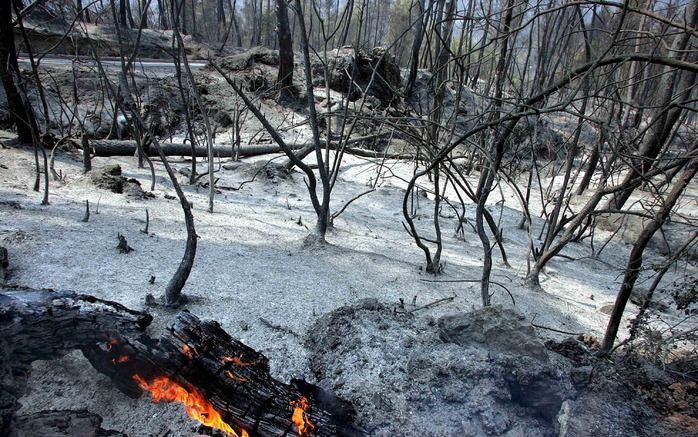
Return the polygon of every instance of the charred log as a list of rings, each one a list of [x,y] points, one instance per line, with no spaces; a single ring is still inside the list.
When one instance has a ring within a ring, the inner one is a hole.
[[[130,310],[117,303],[102,300],[89,296],[66,292],[30,291],[16,290],[12,291],[2,290],[0,294],[0,354],[3,358],[0,362],[0,435],[9,435],[12,428],[12,419],[19,406],[17,402],[24,392],[31,370],[31,363],[36,360],[49,360],[58,358],[70,351],[81,348],[86,345],[103,344],[119,336],[137,336],[149,325],[152,319],[150,315]]]
[[[110,377],[119,390],[132,397],[139,397],[145,389],[156,399],[185,402],[195,399],[199,409],[187,407],[187,413],[207,425],[237,436],[310,436],[361,435],[353,424],[354,411],[348,403],[317,387],[297,379],[287,384],[270,377],[268,358],[229,336],[216,322],[203,322],[188,312],[181,313],[173,324],[157,341],[142,332],[151,320],[149,315],[129,310],[121,305],[71,293],[27,292],[15,291],[0,295],[0,353],[7,357],[0,368],[0,410],[5,428],[0,430],[0,434],[11,429],[11,421],[34,360],[55,358],[72,349],[80,349],[98,371]]]
[[[169,398],[163,391],[182,388],[192,396],[204,398],[220,416],[223,425],[217,427],[225,430],[226,423],[238,435],[280,436],[309,435],[321,436],[358,434],[348,424],[353,411],[348,404],[312,385],[294,380],[288,385],[270,377],[268,358],[229,336],[216,321],[203,322],[189,312],[183,312],[157,342],[139,340],[119,342],[108,351],[98,346],[87,351],[86,355],[96,369],[118,382],[125,393],[136,393],[143,388],[157,397]]]
[[[229,145],[219,145],[214,147],[214,156],[222,158],[237,157],[247,157],[284,152],[277,144],[259,145],[251,144],[233,148]],[[90,140],[90,147],[95,156],[105,157],[114,156],[134,156],[137,150],[137,145],[135,141],[104,140]],[[166,156],[191,156],[193,151],[190,144],[161,143],[160,147]],[[383,153],[359,148],[345,147],[345,152],[361,156],[383,158]],[[369,136],[353,138],[343,144],[359,144],[375,140],[379,136],[371,135]],[[308,147],[308,143],[288,144],[292,150],[302,150]],[[194,154],[198,157],[207,157],[207,148],[197,147]],[[413,159],[413,155],[407,154],[386,156],[392,159]],[[147,152],[151,156],[156,156],[157,152],[151,147]],[[338,146],[334,142],[332,146]]]
[[[137,145],[135,141],[121,140],[90,140],[90,148],[95,156],[105,157],[116,156],[134,156],[137,149]],[[272,144],[262,145],[241,145],[239,152],[236,145],[235,150],[230,145],[218,146],[214,146],[214,156],[223,158],[235,156],[236,151],[240,157],[256,156],[274,153],[282,153],[281,149],[276,145]],[[192,154],[192,148],[190,144],[162,143],[159,145],[166,156],[186,156],[190,157]],[[203,147],[194,148],[196,157],[207,157],[207,148]],[[149,156],[157,156],[157,151],[151,147],[146,151]],[[302,148],[304,145],[298,145],[297,148]]]

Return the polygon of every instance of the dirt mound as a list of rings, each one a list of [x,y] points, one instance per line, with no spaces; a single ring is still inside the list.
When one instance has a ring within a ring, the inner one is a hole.
[[[118,164],[105,166],[92,172],[91,177],[93,182],[97,187],[111,191],[118,194],[125,194],[130,197],[141,199],[148,197],[141,187],[140,182],[133,178],[127,178],[123,176],[121,167]]]
[[[556,417],[564,400],[575,393],[570,379],[548,359],[541,343],[521,315],[514,311],[494,308],[446,317],[438,321],[428,318],[418,319],[383,305],[373,299],[354,306],[341,308],[321,318],[309,331],[310,367],[320,383],[353,403],[357,408],[361,423],[370,435],[484,435],[551,436],[556,434]],[[512,339],[522,339],[533,348],[518,348],[515,354],[505,353]]]
[[[628,366],[628,362],[597,359],[587,342],[573,338],[558,342],[550,341],[543,344],[530,324],[518,310],[495,306],[435,319],[428,317],[417,318],[403,310],[382,304],[375,300],[366,300],[354,306],[342,307],[322,317],[308,331],[309,366],[319,383],[352,403],[357,409],[359,424],[369,435],[384,436],[462,435],[475,436],[556,436],[560,437],[690,435],[692,423],[698,423],[687,408],[664,411],[655,407],[644,382],[653,381],[654,388],[671,387],[662,390],[686,404],[696,384],[678,386],[668,373],[657,370],[659,376],[647,373],[647,366]],[[677,398],[676,391],[687,393]]]

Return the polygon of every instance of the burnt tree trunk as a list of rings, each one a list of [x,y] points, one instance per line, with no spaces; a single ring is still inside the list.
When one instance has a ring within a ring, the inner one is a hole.
[[[4,0],[0,2],[0,75],[7,98],[10,115],[11,119],[17,127],[17,131],[20,142],[26,144],[33,144],[32,128],[30,123],[33,118],[33,114],[27,113],[32,109],[25,106],[20,94],[21,90],[19,88],[20,84],[16,82],[21,77],[17,59],[17,54],[14,39],[14,30],[12,20],[12,4],[13,0]]]
[[[0,285],[4,284],[6,276],[6,271],[8,267],[9,263],[9,257],[8,252],[6,248],[0,246]]]
[[[144,390],[170,389],[185,390],[188,396],[205,400],[212,407],[203,418],[208,419],[218,415],[218,428],[227,430],[230,435],[269,436],[305,436],[362,435],[353,425],[354,412],[350,405],[317,387],[298,379],[287,384],[270,377],[268,358],[229,336],[216,321],[203,322],[191,313],[182,312],[171,327],[155,340],[142,332],[153,320],[149,315],[129,310],[121,305],[74,293],[39,291],[2,291],[0,295],[0,352],[5,358],[0,366],[0,412],[2,419],[1,435],[8,435],[13,428],[17,401],[25,387],[32,360],[56,358],[73,349],[80,349],[98,371],[110,377],[120,391],[132,397],[139,397]]]
[[[235,157],[236,155],[241,158],[276,153],[283,153],[283,149],[275,144],[245,144],[235,147],[235,152],[229,144],[214,147],[214,155],[221,158]],[[133,156],[137,149],[136,141],[120,140],[89,140],[90,151],[94,152],[94,156],[106,157],[117,156]],[[385,156],[389,159],[413,159],[414,155],[407,153],[399,153],[387,154],[365,148],[346,147],[345,152],[359,156],[380,158]],[[160,143],[160,147],[166,156],[192,156],[192,148],[190,144]],[[360,144],[369,144],[378,138],[386,136],[382,134],[356,137],[344,141],[343,145]],[[298,150],[299,157],[304,157],[309,153],[307,148],[314,148],[313,143],[289,143],[288,148],[293,151]],[[194,147],[193,154],[197,157],[206,157],[208,153],[207,147]],[[145,151],[149,156],[158,156],[157,150],[152,147]],[[341,144],[337,141],[331,141],[330,148],[338,148]],[[294,165],[288,165],[288,169],[292,169]]]
[[[698,171],[698,159],[693,158],[689,163],[679,179],[663,201],[661,207],[650,221],[645,224],[643,229],[633,246],[626,266],[623,280],[614,305],[598,355],[603,356],[608,355],[611,351],[621,324],[623,314],[636,282],[640,274],[643,262],[643,254],[646,247],[653,236],[663,225],[669,217],[674,207],[686,188]]]
[[[279,66],[277,82],[280,90],[280,96],[282,99],[293,98],[293,81],[294,59],[292,38],[288,20],[288,10],[286,0],[277,0],[277,16],[279,52]]]

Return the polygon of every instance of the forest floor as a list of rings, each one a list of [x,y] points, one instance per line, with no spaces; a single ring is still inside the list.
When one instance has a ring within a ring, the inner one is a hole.
[[[234,162],[223,160],[230,170],[216,166],[219,190],[213,214],[206,211],[208,190],[184,184],[185,195],[192,203],[199,242],[194,266],[184,292],[199,297],[185,308],[201,318],[216,320],[234,337],[269,357],[273,376],[283,380],[298,377],[313,380],[303,339],[318,318],[340,307],[374,297],[387,306],[422,305],[451,296],[454,300],[418,312],[417,319],[469,311],[480,306],[479,281],[482,265],[482,248],[470,224],[465,224],[464,238],[456,238],[457,218],[444,206],[441,221],[444,236],[443,273],[434,277],[423,272],[424,258],[403,227],[402,204],[406,179],[413,173],[412,163],[388,160],[381,166],[373,160],[346,156],[332,198],[333,212],[378,181],[376,190],[352,203],[335,222],[325,247],[305,247],[303,241],[316,222],[301,173],[269,179],[262,174],[238,190],[230,189],[250,180],[271,155]],[[0,242],[11,254],[7,285],[75,291],[119,302],[131,308],[149,311],[156,317],[150,332],[156,333],[171,322],[177,311],[144,306],[146,294],[160,295],[182,257],[186,235],[182,210],[161,164],[154,160],[157,181],[151,197],[143,199],[96,188],[90,176],[83,174],[79,154],[60,152],[55,161],[65,179],[51,184],[50,206],[40,206],[41,194],[34,192],[33,150],[1,147],[0,156]],[[521,214],[511,190],[504,186],[491,197],[490,211],[500,224],[511,267],[503,265],[498,251],[494,250],[493,289],[493,305],[514,306],[538,325],[572,333],[601,336],[622,277],[630,246],[614,240],[595,258],[588,243],[570,243],[541,276],[542,291],[534,291],[524,285],[528,259],[528,232],[518,228]],[[88,409],[104,417],[104,428],[119,430],[131,436],[191,436],[198,426],[187,418],[180,406],[154,404],[145,396],[135,401],[117,392],[107,378],[97,373],[78,352],[57,361],[35,363],[21,414],[48,409]],[[136,178],[147,192],[150,185],[149,169],[137,167],[135,158],[94,158],[93,168],[119,163],[126,178]],[[433,212],[432,196],[419,199],[418,226],[428,236]],[[126,255],[116,250],[118,233],[124,235],[134,250]],[[538,328],[539,337],[560,339],[568,336]],[[171,162],[178,171],[191,166],[187,159],[172,158]],[[82,222],[87,199],[92,212],[88,222]],[[533,235],[537,237],[543,220],[534,218]],[[682,277],[685,272],[671,271],[665,282]],[[662,258],[651,252],[646,259],[647,266]],[[147,209],[150,217],[149,232],[143,234]],[[473,221],[475,205],[468,205],[468,220]],[[625,314],[633,316],[638,308],[631,304]],[[688,193],[694,200],[698,189],[694,184]],[[206,164],[200,160],[198,170],[203,171]],[[533,199],[531,205],[540,205],[540,199]]]

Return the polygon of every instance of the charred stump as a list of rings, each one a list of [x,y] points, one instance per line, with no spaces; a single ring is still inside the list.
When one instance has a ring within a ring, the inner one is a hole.
[[[7,249],[4,247],[0,246],[0,285],[4,284],[6,277],[6,271],[9,265],[9,257]]]
[[[81,349],[95,369],[110,377],[119,390],[132,397],[137,397],[147,390],[155,401],[176,401],[184,404],[189,416],[210,427],[238,436],[345,436],[362,434],[353,424],[354,412],[349,403],[299,379],[287,384],[270,377],[268,358],[231,337],[215,321],[202,321],[188,311],[180,313],[173,325],[156,340],[142,332],[152,319],[149,315],[129,310],[118,304],[71,293],[15,291],[0,295],[0,353],[6,358],[0,368],[0,411],[3,420],[0,435],[12,429],[12,420],[34,360],[56,358],[73,349]]]

